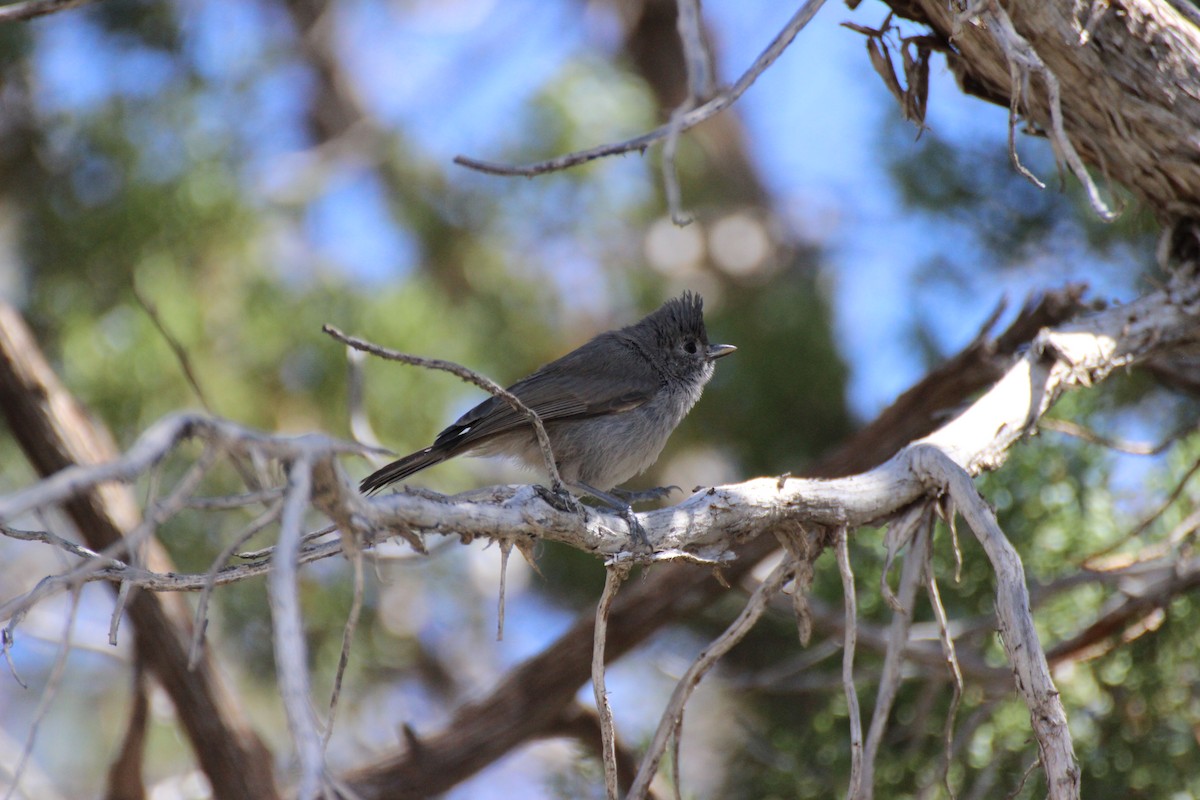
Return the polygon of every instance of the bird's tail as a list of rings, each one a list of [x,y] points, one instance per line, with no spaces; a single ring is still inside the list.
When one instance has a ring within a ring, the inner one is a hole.
[[[367,494],[372,493],[388,485],[401,480],[417,472],[446,460],[450,454],[443,448],[431,446],[404,457],[385,466],[363,479],[360,484],[360,491]]]

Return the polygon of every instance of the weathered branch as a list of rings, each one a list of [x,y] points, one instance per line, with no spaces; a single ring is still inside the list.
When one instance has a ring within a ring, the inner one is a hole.
[[[1128,0],[1119,4],[1074,2],[1064,0],[986,0],[947,3],[942,0],[889,0],[889,4],[898,15],[925,24],[954,51],[946,58],[964,91],[1008,108],[1017,101],[1024,118],[1051,137],[1063,158],[1072,163],[1072,151],[1106,177],[1127,187],[1161,217],[1169,219],[1200,217],[1200,143],[1193,134],[1200,124],[1200,28],[1176,6],[1161,0]],[[1088,185],[1082,164],[1070,163],[1072,171]],[[1029,90],[1012,76],[1015,63],[1019,77],[1029,78]]]
[[[651,145],[687,130],[719,114],[735,103],[741,96],[782,54],[823,5],[824,0],[807,0],[763,52],[730,89],[719,93],[712,99],[700,106],[645,134],[618,143],[608,144],[527,165],[513,165],[484,161],[460,155],[455,157],[454,163],[482,172],[498,175],[528,177],[569,168],[605,157],[644,150]]]
[[[16,2],[0,6],[0,23],[24,21],[54,13],[69,10],[92,2],[92,0],[24,0],[20,2]]]

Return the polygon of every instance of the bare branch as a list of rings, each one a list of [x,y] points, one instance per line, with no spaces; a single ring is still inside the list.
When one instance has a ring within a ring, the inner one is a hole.
[[[901,680],[901,673],[912,624],[916,594],[928,565],[931,548],[932,511],[926,505],[912,525],[915,532],[903,565],[897,602],[893,609],[887,648],[874,709],[862,755],[861,783],[857,797],[868,800],[874,796],[874,775],[875,761],[886,730],[888,720]]]
[[[845,625],[843,644],[842,684],[846,699],[850,730],[851,766],[847,796],[848,800],[860,798],[865,785],[863,761],[863,736],[860,710],[853,676],[857,622],[857,608],[854,578],[849,559],[848,544],[848,531],[844,527],[838,531],[836,542],[837,561],[843,586]]]
[[[609,800],[616,800],[619,794],[616,736],[612,712],[605,685],[605,650],[608,616],[617,593],[628,572],[628,566],[609,565],[606,569],[605,586],[597,606],[592,662],[592,680],[602,742],[602,760],[605,778],[606,795]]]
[[[1046,770],[1050,800],[1078,800],[1080,787],[1080,771],[1074,755],[1072,741],[1061,699],[1050,674],[1048,663],[1033,622],[1023,567],[1019,556],[1000,528],[991,509],[979,495],[968,473],[937,449],[921,445],[916,448],[914,466],[934,486],[948,491],[987,553],[997,576],[996,607],[1001,636],[1015,678],[1016,686],[1028,708],[1042,763]]]
[[[823,5],[824,0],[808,0],[732,87],[679,118],[678,122],[669,123],[640,136],[622,142],[605,145],[522,166],[483,161],[460,155],[454,158],[454,163],[485,173],[497,175],[530,177],[579,165],[601,158],[637,151],[644,151],[648,146],[668,137],[677,125],[679,132],[685,131],[720,113],[736,102],[761,74],[773,64]]]
[[[199,381],[197,373],[192,364],[190,357],[180,341],[172,334],[161,317],[156,307],[139,289],[135,280],[133,286],[134,297],[165,341],[182,369],[185,379],[204,409],[210,413],[217,413],[210,403]]]
[[[333,732],[342,684],[349,658],[351,645],[360,617],[363,604],[364,586],[363,551],[355,547],[350,558],[353,569],[353,594],[351,607],[343,631],[343,638],[329,703],[329,714],[322,743],[323,751],[327,750],[328,744]]]
[[[282,512],[277,552],[280,557],[274,561],[268,580],[268,591],[274,630],[273,640],[277,675],[291,735],[297,747],[301,774],[296,793],[300,800],[314,800],[324,783],[324,748],[317,721],[312,710],[303,622],[298,599],[297,573],[304,512],[309,502],[312,485],[312,466],[307,459],[301,458],[294,463],[289,471],[289,486]]]
[[[24,21],[62,11],[73,9],[89,3],[93,0],[25,0],[0,6],[0,23]]]
[[[12,782],[4,800],[10,800],[16,792],[36,739],[38,730],[57,694],[65,670],[66,662],[72,648],[72,638],[81,591],[77,588],[73,592],[64,627],[63,637],[45,687],[38,701],[20,758],[13,772]]]
[[[941,772],[941,778],[948,796],[953,800],[955,794],[950,784],[949,769],[953,752],[955,723],[963,689],[963,676],[953,637],[950,633],[948,618],[941,599],[936,576],[930,566],[927,570],[926,587],[938,626],[939,636],[947,666],[952,678],[953,693],[943,729],[944,743],[944,754]]]
[[[323,326],[323,331],[335,339],[350,347],[384,358],[424,368],[449,372],[503,400],[519,413],[523,415],[533,428],[541,450],[546,468],[555,491],[561,489],[562,483],[549,439],[539,415],[526,405],[516,396],[485,376],[453,362],[437,359],[429,359],[411,355],[379,346],[356,337],[348,336],[329,324]]]
[[[768,606],[770,600],[790,578],[795,567],[794,563],[786,559],[781,561],[753,593],[739,614],[723,633],[705,648],[680,679],[665,709],[648,750],[644,757],[633,785],[627,796],[627,800],[637,800],[644,797],[657,770],[669,738],[680,728],[686,701],[707,672],[752,629]]]
[[[251,537],[279,519],[283,504],[279,502],[272,505],[254,520],[225,547],[214,560],[206,576],[198,601],[193,624],[193,635],[189,655],[188,669],[194,669],[200,657],[208,622],[207,613],[208,602],[217,582],[218,575],[225,567],[229,560]]]

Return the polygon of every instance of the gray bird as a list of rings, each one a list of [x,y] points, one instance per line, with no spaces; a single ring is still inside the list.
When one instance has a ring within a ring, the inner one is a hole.
[[[699,399],[703,389],[714,373],[714,361],[737,350],[733,345],[708,343],[700,296],[687,291],[633,325],[600,334],[572,352],[544,366],[507,389],[542,418],[562,481],[623,511],[636,527],[628,504],[609,491],[648,468],[658,457],[671,433]],[[545,463],[529,421],[500,398],[493,396],[471,409],[439,434],[432,445],[388,464],[363,480],[360,489],[368,494],[459,454],[513,456],[535,468]]]

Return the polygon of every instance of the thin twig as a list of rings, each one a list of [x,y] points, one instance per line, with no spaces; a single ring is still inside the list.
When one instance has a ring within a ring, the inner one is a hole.
[[[1196,430],[1197,424],[1193,422],[1173,433],[1159,443],[1136,442],[1105,436],[1072,421],[1048,417],[1040,420],[1038,424],[1041,429],[1054,431],[1117,451],[1133,455],[1152,456],[1158,455],[1167,450],[1190,432]]]
[[[1006,796],[1006,800],[1012,800],[1018,796],[1022,790],[1028,779],[1033,772],[1041,764],[1040,757],[1035,757],[1023,773],[1016,787]]]
[[[277,545],[269,545],[260,549],[238,552],[234,554],[237,558],[245,560],[254,560],[268,558],[274,553]],[[338,531],[338,527],[334,525],[329,525],[306,533],[301,538],[302,545],[308,545],[316,540],[334,533]]]
[[[205,576],[205,581],[199,597],[193,623],[193,634],[189,652],[188,669],[193,670],[199,662],[208,624],[207,608],[212,593],[216,585],[218,574],[238,550],[252,537],[278,519],[282,508],[282,502],[277,502],[262,513],[229,543],[222,550],[214,560]]]
[[[182,369],[185,379],[204,409],[210,413],[216,413],[206,394],[201,386],[189,355],[181,343],[166,326],[156,307],[142,292],[134,280],[133,287],[134,297],[165,341]]]
[[[679,132],[685,131],[727,109],[752,85],[759,76],[775,62],[823,5],[824,0],[807,0],[751,66],[729,90],[720,93],[697,108],[683,115],[678,122]],[[559,156],[555,158],[526,165],[514,165],[483,161],[459,155],[454,158],[454,163],[482,172],[496,175],[528,177],[569,168],[601,158],[636,151],[644,151],[648,146],[666,138],[671,134],[673,125],[669,123],[649,132],[622,142],[608,144]]]
[[[271,487],[262,490],[247,492],[235,495],[207,497],[190,497],[186,502],[186,507],[201,510],[228,510],[276,500],[283,496],[285,490],[281,487]]]
[[[696,101],[704,101],[711,97],[715,88],[715,79],[712,56],[705,37],[699,0],[677,0],[677,28],[683,48],[689,96]]]
[[[48,531],[32,531],[17,529],[4,525],[0,525],[0,534],[14,539],[28,541],[39,541],[61,549],[73,555],[85,558],[101,558],[100,554],[89,548],[75,543]],[[124,566],[124,562],[118,559],[110,559],[111,563],[117,566]]]
[[[677,26],[683,49],[688,91],[686,99],[672,112],[669,124],[670,129],[663,146],[662,161],[663,178],[669,213],[674,224],[682,228],[691,223],[693,218],[683,210],[676,156],[683,117],[700,103],[710,98],[714,89],[714,81],[711,55],[705,43],[699,0],[677,0]]]
[[[851,766],[847,798],[851,800],[860,797],[863,785],[863,735],[860,709],[853,676],[857,623],[856,593],[853,574],[849,558],[847,529],[843,527],[837,531],[836,538],[837,561],[843,585],[845,623],[842,674],[843,689],[846,697],[850,728]]]
[[[606,569],[605,585],[596,612],[592,659],[592,681],[602,740],[602,759],[604,767],[606,794],[607,800],[617,800],[619,793],[616,736],[612,712],[605,685],[605,653],[608,617],[619,587],[628,573],[628,566],[609,565]]]
[[[682,716],[681,716],[673,731],[670,741],[670,748],[669,753],[671,772],[671,780],[674,800],[682,800],[681,775],[680,758],[681,760]]]
[[[880,677],[876,700],[862,756],[862,776],[858,796],[865,798],[873,797],[875,762],[902,677],[901,671],[903,666],[913,618],[916,595],[929,558],[932,521],[930,508],[926,505],[921,507],[921,513],[911,524],[915,531],[902,567],[897,604],[894,608],[888,638],[888,645]],[[857,621],[846,620],[857,631]]]
[[[355,440],[371,447],[381,448],[382,445],[370,422],[369,416],[366,412],[364,383],[365,379],[363,366],[367,354],[348,345],[346,349],[347,361],[347,401],[350,430]]]
[[[12,782],[4,800],[11,800],[16,790],[33,749],[38,730],[58,692],[65,669],[68,656],[72,648],[72,637],[80,599],[81,587],[76,587],[72,593],[71,601],[65,624],[62,642],[43,691],[39,699],[19,761],[12,773]]]
[[[503,641],[506,603],[506,581],[509,558],[513,545],[512,540],[502,539],[499,544],[501,558],[499,586],[497,628],[496,641]]]
[[[42,16],[71,9],[88,4],[92,0],[26,0],[1,6],[0,7],[0,23],[30,20]]]
[[[1084,562],[1085,567],[1093,565],[1100,559],[1122,546],[1138,538],[1172,506],[1182,494],[1187,484],[1200,470],[1200,459],[1197,459],[1177,482],[1171,492],[1157,508],[1145,517],[1133,528],[1116,541],[1097,552],[1090,555]]]
[[[268,579],[268,592],[274,628],[273,642],[278,680],[291,736],[297,748],[300,767],[297,795],[300,800],[314,800],[322,789],[324,772],[323,743],[310,701],[310,691],[303,620],[299,604],[297,568],[304,514],[310,499],[312,480],[312,466],[308,460],[301,458],[294,463],[288,473],[288,492],[282,510],[279,541]]]
[[[342,643],[329,704],[329,714],[322,743],[323,749],[327,750],[328,744],[333,732],[344,675],[348,664],[350,648],[360,617],[363,604],[364,586],[363,551],[355,546],[352,550],[350,559],[353,569],[353,595],[351,608],[344,627]]]
[[[453,362],[439,359],[430,359],[411,355],[380,346],[359,338],[347,335],[332,325],[325,324],[322,329],[326,334],[348,346],[383,358],[419,367],[449,372],[463,380],[473,384],[508,403],[514,410],[523,415],[533,428],[541,450],[546,468],[554,488],[559,491],[563,485],[556,463],[549,438],[539,415],[513,394],[485,376]]]
[[[1052,134],[1049,138],[1062,164],[1063,160],[1084,187],[1093,210],[1105,221],[1112,221],[1116,216],[1100,197],[1099,190],[1074,146],[1066,134],[1062,110],[1061,87],[1058,77],[1044,62],[1032,44],[1017,31],[1005,9],[997,1],[984,4],[972,4],[964,16],[981,16],[1004,53],[1010,69],[1010,93],[1013,98],[1010,107],[1010,153],[1018,170],[1024,175],[1041,185],[1017,160],[1011,132],[1015,120],[1013,115],[1018,103],[1017,98],[1028,97],[1029,76],[1034,73],[1041,75],[1047,92],[1047,101]],[[960,17],[956,24],[961,24],[964,20]]]
[[[926,589],[937,621],[939,636],[947,666],[952,678],[953,691],[943,730],[944,746],[944,757],[941,769],[941,779],[950,800],[955,800],[956,795],[950,782],[949,769],[953,753],[956,719],[963,692],[963,677],[954,642],[949,630],[948,617],[941,599],[936,575],[930,564],[926,576]]]
[[[693,691],[707,672],[752,629],[769,605],[770,600],[792,576],[795,565],[786,559],[779,563],[765,580],[756,588],[741,611],[720,636],[715,639],[704,649],[677,683],[670,700],[665,708],[649,748],[639,768],[637,776],[627,796],[629,800],[643,797],[648,790],[670,738],[673,734],[678,738],[677,728],[682,717],[684,708]]]
[[[693,217],[684,211],[682,205],[682,194],[679,182],[676,155],[682,120],[685,114],[694,107],[694,100],[690,96],[686,101],[673,111],[669,125],[670,131],[663,146],[662,157],[662,173],[669,214],[673,223],[679,227],[685,227],[694,221]]]

